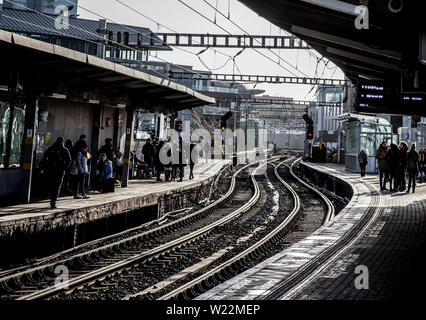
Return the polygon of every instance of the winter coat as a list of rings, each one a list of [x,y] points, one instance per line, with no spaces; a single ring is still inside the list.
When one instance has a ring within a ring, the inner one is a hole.
[[[407,166],[408,172],[412,173],[416,173],[418,170],[418,161],[419,157],[418,153],[414,150],[412,150],[408,153],[407,160]]]
[[[109,163],[108,164],[104,166],[101,176],[106,179],[111,179],[113,178],[113,174],[112,165],[113,164]]]
[[[160,158],[160,153],[163,145],[159,144],[158,145],[155,151],[154,156],[154,164],[156,168],[156,170],[161,171],[165,170],[164,169],[164,166],[161,161]]]
[[[109,145],[103,145],[100,149],[98,153],[98,155],[99,155],[103,153],[107,156],[108,160],[113,161],[114,155],[113,146]]]
[[[365,151],[361,150],[361,152],[360,152],[358,157],[358,161],[360,165],[366,165],[368,163],[367,154],[366,155]]]
[[[389,168],[389,164],[387,159],[386,158],[386,154],[388,150],[388,147],[384,148],[381,146],[380,146],[376,153],[375,159],[376,158],[377,160],[379,169],[384,170],[388,169]]]
[[[86,174],[90,173],[88,171],[87,156],[81,152],[78,152],[76,158],[77,166],[79,175],[80,174]]]
[[[151,166],[152,164],[152,158],[154,158],[155,150],[156,149],[152,143],[145,143],[145,144],[142,148],[142,153],[144,157],[145,162],[149,165]]]
[[[190,148],[190,165],[193,165],[197,163],[198,162],[199,150],[197,146],[193,143],[191,143]],[[195,151],[192,150],[196,149],[195,150]]]
[[[394,171],[398,169],[399,169],[401,163],[400,162],[400,151],[396,145],[395,144],[391,144],[391,148],[388,151],[386,155],[386,158],[389,162],[389,166],[390,170]]]
[[[69,150],[59,143],[55,143],[52,147],[48,148],[44,155],[42,162],[43,162],[43,168],[48,174],[55,175],[63,175],[64,173],[69,167],[71,163],[71,158]]]
[[[400,165],[402,170],[405,170],[407,167],[407,157],[408,153],[406,149],[400,149]]]

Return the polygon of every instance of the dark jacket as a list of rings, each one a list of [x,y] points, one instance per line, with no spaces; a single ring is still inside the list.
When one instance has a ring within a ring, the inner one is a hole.
[[[66,169],[68,169],[71,163],[71,156],[69,151],[62,145],[64,144],[56,143],[50,147],[44,154],[43,163],[43,168],[48,174],[55,175],[63,175]]]
[[[164,145],[158,144],[156,150],[155,148],[154,159],[154,164],[156,168],[156,170],[161,171],[165,170],[164,169],[164,166],[160,160],[160,154],[161,150]]]
[[[190,165],[193,165],[197,163],[198,161],[198,149],[194,143],[191,143],[190,146]],[[194,148],[196,151],[193,152]]]
[[[407,157],[408,153],[406,149],[400,149],[400,165],[402,170],[405,170],[407,167]]]
[[[144,160],[147,164],[151,166],[151,163],[153,158],[156,151],[156,150],[153,144],[149,143],[151,144],[146,143],[143,147],[142,149],[142,153],[144,156]]]
[[[407,166],[408,172],[412,173],[416,173],[418,170],[418,161],[419,157],[418,153],[414,150],[410,150],[407,157]]]
[[[104,144],[99,150],[98,155],[102,154],[103,153],[107,156],[108,160],[113,161],[114,157],[113,147],[112,145]]]
[[[74,145],[73,149],[71,151],[70,149],[72,160],[76,159],[77,153],[83,149],[83,148],[88,147],[87,142],[83,140],[78,140]]]
[[[394,144],[391,144],[391,146],[387,153],[386,158],[388,160],[389,164],[389,168],[393,171],[399,169],[400,163],[400,151],[398,147]]]
[[[384,148],[381,146],[380,146],[376,153],[376,158],[378,162],[378,166],[380,168],[378,169],[385,170],[389,168],[389,164],[387,159],[386,158],[386,154],[388,150],[388,147]]]
[[[364,150],[360,150],[362,151],[360,152],[358,157],[358,161],[360,165],[365,165],[369,162],[368,161],[367,155]]]

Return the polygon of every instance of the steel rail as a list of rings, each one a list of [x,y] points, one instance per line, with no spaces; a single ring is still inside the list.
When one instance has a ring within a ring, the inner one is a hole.
[[[300,198],[292,187],[284,181],[276,169],[289,160],[286,160],[275,166],[274,173],[279,180],[290,192],[294,201],[294,208],[289,214],[274,230],[259,241],[242,252],[199,277],[196,278],[182,286],[162,296],[157,300],[168,300],[176,297],[180,294],[184,294],[185,292],[207,280],[216,276],[221,272],[248,257],[271,241],[285,229],[294,219],[297,215],[300,209]],[[254,176],[251,177],[254,181]]]
[[[126,259],[98,269],[76,277],[60,285],[52,286],[46,288],[17,298],[17,300],[34,300],[49,297],[91,281],[115,272],[119,270],[160,255],[165,252],[177,247],[180,247],[206,235],[217,226],[224,224],[247,210],[256,203],[260,196],[259,188],[255,185],[255,194],[245,205],[222,218],[198,230],[160,246],[146,251],[142,253]],[[213,208],[224,201],[231,196],[235,188],[236,178],[243,170],[257,163],[257,162],[246,165],[237,171],[233,176],[230,188],[226,194],[218,200],[214,202],[210,205],[196,212],[198,214]],[[129,239],[125,239],[120,241],[120,243],[129,241]],[[172,224],[187,217],[184,217],[170,224]],[[116,246],[119,244],[115,243],[110,246]],[[279,157],[275,157],[267,160],[272,160]],[[87,255],[87,253],[83,253],[80,255]],[[165,229],[165,226],[158,229]],[[149,230],[152,232],[157,229]],[[140,237],[140,235],[136,235],[135,237]],[[93,250],[98,251],[98,248]],[[57,265],[58,263],[52,264]]]

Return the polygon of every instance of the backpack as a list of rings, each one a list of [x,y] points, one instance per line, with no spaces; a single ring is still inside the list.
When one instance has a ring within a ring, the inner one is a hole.
[[[63,170],[63,162],[62,153],[60,149],[58,148],[51,148],[46,151],[47,155],[47,161],[46,163],[47,171],[52,172],[59,172]]]

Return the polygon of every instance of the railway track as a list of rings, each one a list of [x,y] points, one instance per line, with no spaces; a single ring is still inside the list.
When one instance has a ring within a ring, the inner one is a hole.
[[[357,241],[364,236],[366,232],[378,217],[382,203],[382,199],[378,191],[373,187],[367,183],[365,183],[366,186],[373,195],[369,208],[365,216],[357,222],[355,226],[351,229],[340,239],[334,245],[329,247],[316,257],[310,261],[290,277],[286,279],[276,286],[274,290],[262,298],[266,300],[288,300],[297,295],[298,292],[316,278],[321,272],[334,263]]]
[[[18,269],[16,273],[4,271],[0,280],[0,299],[32,300],[51,297],[69,289],[106,275],[117,270],[121,270],[142,261],[161,257],[162,253],[172,248],[181,247],[207,235],[209,230],[231,218],[225,214],[219,215],[217,208],[223,206],[236,206],[241,207],[239,204],[232,204],[232,198],[238,188],[236,183],[237,177],[251,165],[247,165],[236,172],[232,177],[230,188],[227,193],[213,203],[184,217],[148,231],[139,233],[135,235],[86,251],[77,254],[73,254],[69,257],[45,264],[38,265],[25,270]],[[71,279],[60,285],[52,285],[57,277],[54,268],[59,265],[63,265],[69,268]],[[250,205],[250,201],[240,209],[242,210]],[[183,236],[177,238],[176,233]],[[96,245],[96,241],[92,244]]]
[[[291,231],[297,223],[299,219],[303,220],[302,215],[309,218],[314,208],[314,215],[319,213],[320,219],[312,229],[315,229],[331,219],[334,215],[334,209],[330,201],[320,193],[295,175],[291,169],[297,161],[294,161],[290,166],[284,161],[274,166],[274,173],[282,186],[288,191],[286,196],[292,198],[293,208],[280,223],[276,227],[263,237],[243,251],[219,265],[207,271],[203,270],[201,275],[182,285],[158,298],[160,300],[179,299],[191,299],[240,273],[271,256],[275,253],[283,249],[282,245],[290,245],[299,239],[293,239],[289,244],[288,239]],[[317,203],[312,204],[308,200],[308,196],[315,195]],[[321,214],[316,208],[318,204],[322,205],[324,210]],[[313,232],[314,230],[309,230],[308,233]],[[302,201],[300,195],[304,196]],[[285,180],[281,177],[285,175]]]
[[[233,175],[229,190],[223,196],[207,207],[159,227],[92,249],[46,265],[42,265],[14,274],[0,274],[0,298],[23,300],[48,299],[72,300],[77,299],[190,299],[268,257],[277,249],[282,250],[280,246],[289,244],[288,236],[299,220],[304,220],[303,216],[309,216],[309,208],[299,198],[308,192],[314,194],[324,210],[314,213],[321,215],[321,219],[317,219],[314,229],[333,217],[334,211],[330,201],[320,193],[299,179],[290,169],[296,162],[294,158],[279,162],[277,157],[270,160],[269,181],[260,183],[254,175],[250,175],[250,188],[241,176],[251,165],[244,166]],[[242,250],[235,250],[236,245],[221,245],[230,240],[223,236],[227,232],[238,233],[238,227],[225,227],[237,221],[240,225],[258,215],[253,209],[256,205],[265,212],[273,210],[264,204],[268,201],[260,199],[263,192],[269,197],[279,197],[273,191],[279,189],[278,184],[282,189],[280,197],[287,198],[287,207],[285,218],[268,216],[271,221],[276,220],[278,225],[271,230],[264,231],[265,226],[256,228],[251,234],[239,238],[238,242],[249,244]],[[54,273],[54,267],[65,264],[70,271],[70,280],[56,285],[51,285],[58,275]],[[247,189],[252,189],[248,197]]]

